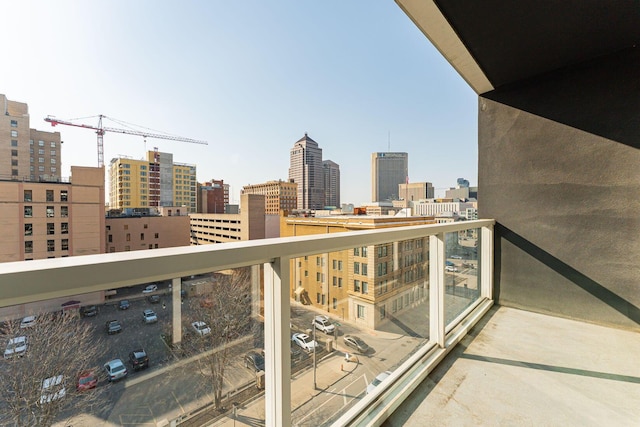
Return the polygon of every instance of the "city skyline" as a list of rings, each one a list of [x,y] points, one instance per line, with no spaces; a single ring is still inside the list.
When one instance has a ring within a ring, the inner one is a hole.
[[[62,176],[68,176],[70,166],[97,166],[96,135],[91,130],[52,126],[42,120],[49,114],[63,120],[84,117],[78,122],[95,125],[99,114],[188,138],[209,141],[208,146],[106,133],[104,140],[104,163],[125,155],[139,160],[156,147],[184,162],[197,164],[199,183],[220,178],[231,185],[231,203],[238,202],[241,186],[287,178],[288,150],[304,131],[321,143],[325,156],[341,166],[341,202],[359,204],[370,201],[370,152],[397,151],[410,153],[410,181],[432,181],[438,195],[462,176],[477,184],[477,97],[409,20],[396,4],[346,3],[300,4],[289,1],[266,5],[256,2],[237,4],[192,4],[186,7],[164,3],[114,1],[107,4],[79,4],[65,0],[54,5],[36,1],[4,5],[8,33],[25,35],[18,43],[7,46],[13,66],[0,69],[1,92],[9,99],[28,104],[32,129],[62,132]],[[171,31],[158,31],[158,22],[172,22]],[[363,21],[358,18],[364,11],[369,17]]]

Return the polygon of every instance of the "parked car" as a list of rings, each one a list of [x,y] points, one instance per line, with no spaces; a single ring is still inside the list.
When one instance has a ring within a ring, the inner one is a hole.
[[[379,374],[375,378],[367,387],[366,392],[368,394],[372,392],[375,388],[377,386],[387,378],[391,375],[392,371],[386,371]]]
[[[133,351],[129,353],[129,361],[134,371],[138,371],[145,368],[149,367],[149,357],[143,349],[139,349]]]
[[[459,270],[454,266],[445,266],[445,271],[452,272],[456,272]]]
[[[86,317],[92,317],[97,315],[97,309],[96,305],[89,305],[91,306],[86,306],[80,307],[80,312],[81,316]]]
[[[462,259],[462,256],[458,255],[451,255],[450,258],[455,259]]]
[[[265,370],[265,360],[262,355],[255,351],[249,351],[244,357],[244,365],[246,368],[251,369],[256,372],[263,371]]]
[[[106,322],[106,328],[107,332],[109,335],[121,332],[122,331],[122,327],[119,322],[118,320],[110,320]]]
[[[344,336],[344,343],[348,346],[361,353],[365,353],[369,351],[369,347],[363,340],[358,337],[349,335]]]
[[[27,328],[31,327],[35,325],[36,317],[34,316],[28,316],[23,318],[20,324],[20,328]]]
[[[153,310],[149,309],[145,309],[143,312],[142,317],[143,315],[143,321],[146,323],[156,323],[158,320],[156,313]]]
[[[195,331],[198,335],[203,336],[208,334],[211,333],[211,328],[207,326],[206,322],[200,321],[196,321],[192,323],[192,326]]]
[[[27,347],[27,336],[19,336],[10,339],[4,352],[4,358],[7,359],[11,358],[14,356],[18,356],[18,357],[22,356],[26,353]]]
[[[328,334],[333,334],[336,328],[334,324],[333,325],[328,317],[329,316],[319,315],[314,318],[311,326],[315,326],[315,328]]]
[[[127,369],[123,362],[119,359],[114,359],[104,364],[104,368],[110,382],[118,380],[126,377],[128,373]]]
[[[76,387],[77,391],[83,391],[91,389],[96,387],[98,380],[93,370],[86,370],[81,372],[78,376]]]
[[[142,293],[149,293],[154,292],[158,290],[158,286],[154,284],[153,284],[146,286]]]
[[[42,383],[42,388],[40,400],[40,405],[64,398],[66,394],[66,390],[64,384],[64,379],[63,375],[58,375],[48,378],[44,379]]]
[[[314,351],[315,348],[318,347],[318,343],[310,338],[307,334],[301,333],[297,333],[292,335],[292,342],[299,346],[304,350],[308,352]]]
[[[158,303],[162,300],[161,299],[159,295],[151,295],[147,297],[147,299],[148,301],[153,304]]]
[[[128,300],[121,300],[119,303],[119,309],[124,310],[128,309],[130,308],[130,304]]]

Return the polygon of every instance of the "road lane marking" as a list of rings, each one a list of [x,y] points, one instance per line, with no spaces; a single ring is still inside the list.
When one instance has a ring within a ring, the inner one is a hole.
[[[303,417],[296,422],[299,424],[321,409],[324,406],[339,396],[339,395],[334,394],[325,401],[318,406],[312,411],[308,413]],[[352,385],[363,377],[361,376],[356,379],[342,388],[342,394],[343,399],[346,399],[346,388]],[[338,389],[334,388],[326,392],[333,392]],[[352,400],[356,398],[354,397]]]

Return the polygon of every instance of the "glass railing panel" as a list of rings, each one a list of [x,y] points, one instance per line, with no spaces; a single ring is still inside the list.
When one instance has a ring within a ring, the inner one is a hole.
[[[315,254],[291,260],[292,394],[291,408],[293,425],[302,426],[328,425],[363,398],[429,338],[429,306],[428,302],[429,256],[428,237],[411,240],[356,247],[326,254]]]
[[[455,232],[445,233],[445,272],[444,276],[445,294],[445,324],[447,325],[459,316],[462,312],[479,299],[480,295],[478,248],[480,232],[479,227]]]
[[[188,419],[211,420],[236,417],[240,420],[247,401],[262,393],[264,386],[264,329],[262,315],[262,285],[260,267],[247,267],[185,277],[172,280],[143,283],[133,286],[16,306],[1,308],[0,346],[4,352],[0,377],[0,425],[49,425],[59,422],[81,426],[100,425],[159,425],[183,422]],[[264,402],[254,403],[251,419],[264,423]],[[180,289],[174,292],[173,283],[179,283]],[[174,323],[174,315],[181,317]]]

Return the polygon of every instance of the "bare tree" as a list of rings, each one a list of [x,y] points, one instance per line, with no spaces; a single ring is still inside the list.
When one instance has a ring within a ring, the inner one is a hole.
[[[21,325],[20,321],[10,321],[5,323],[0,331],[0,340],[5,351],[3,365],[0,369],[0,395],[2,399],[0,406],[0,424],[22,426],[49,426],[58,420],[71,419],[85,411],[99,412],[104,402],[100,388],[81,391],[76,388],[80,372],[93,371],[97,376],[100,370],[92,365],[96,360],[101,346],[94,336],[91,326],[67,312],[38,314],[30,325]]]
[[[190,353],[197,354],[198,366],[201,373],[210,380],[206,384],[210,389],[214,397],[214,404],[217,409],[221,409],[225,372],[231,358],[235,357],[247,347],[245,342],[253,340],[253,327],[254,323],[251,317],[251,268],[242,268],[234,270],[228,274],[216,273],[211,292],[199,298],[190,299],[190,318],[186,320],[190,333],[185,339],[184,347],[189,349]],[[196,331],[192,322],[205,322],[209,330]]]

